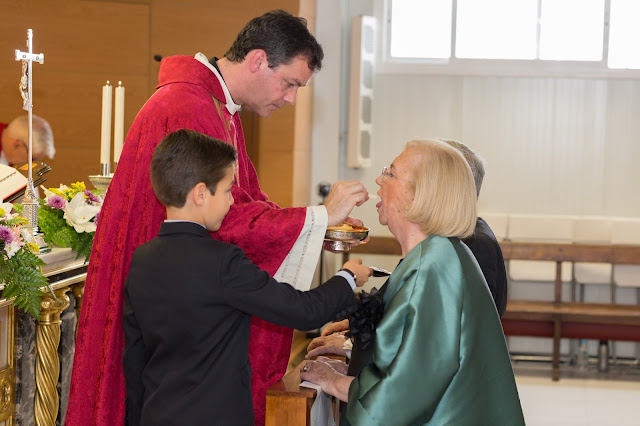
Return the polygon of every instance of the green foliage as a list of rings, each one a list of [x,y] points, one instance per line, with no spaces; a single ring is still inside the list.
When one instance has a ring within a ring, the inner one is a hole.
[[[77,236],[76,242],[74,246],[72,246],[73,250],[77,253],[77,259],[83,257],[88,260],[90,256],[93,242],[94,238],[94,233],[79,233],[81,234],[76,234]]]
[[[88,260],[90,255],[94,236],[94,232],[89,233],[85,232],[79,233],[71,226],[69,226],[63,217],[64,211],[44,205],[38,211],[38,225],[43,234],[44,239],[47,244],[70,248],[77,254],[77,258],[84,258]]]
[[[47,278],[41,273],[41,266],[45,263],[30,250],[37,252],[37,247],[29,244],[23,245],[10,257],[4,240],[0,239],[0,283],[4,283],[2,297],[13,300],[14,305],[23,309],[39,319],[41,298],[43,294],[41,289],[48,285]],[[94,232],[77,232],[75,228],[68,224],[64,216],[65,211],[52,207],[43,200],[39,200],[40,204],[38,211],[38,228],[47,244],[70,248],[77,254],[77,258],[89,259],[94,237]],[[67,187],[62,185],[58,188],[51,188],[44,193],[54,194],[64,198],[69,204],[76,194],[84,193],[84,202],[94,207],[93,215],[102,203],[98,192],[87,192],[84,182],[76,182]],[[0,208],[0,224],[10,227],[23,227],[29,222],[24,218],[9,214]],[[83,198],[76,198],[76,204],[67,205],[66,212],[74,212],[68,208],[78,208],[77,202]],[[14,204],[12,209],[21,214],[23,210],[22,204]],[[12,242],[10,253],[16,250],[16,244]]]
[[[46,277],[41,273],[40,268],[44,263],[40,258],[32,253],[28,249],[23,248],[10,258],[5,254],[0,255],[0,282],[4,282],[5,287],[2,291],[2,297],[7,299],[14,298],[13,305],[25,310],[38,319],[40,314],[40,303],[43,292],[40,289],[48,284]]]

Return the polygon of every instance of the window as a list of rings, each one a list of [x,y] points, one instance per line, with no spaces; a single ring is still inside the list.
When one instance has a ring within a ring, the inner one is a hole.
[[[608,61],[610,68],[627,68],[640,69],[640,52],[637,41],[640,40],[640,25],[637,24],[640,17],[640,3],[636,0],[611,0]]]
[[[457,0],[457,28],[455,56],[462,58],[489,59],[534,59],[536,55],[537,0],[487,0],[483,1],[473,0]]]
[[[451,37],[445,36],[451,33],[452,0],[434,1],[395,0],[392,18],[391,32],[391,57],[401,57],[440,58],[446,59],[450,57],[451,47]]]
[[[531,71],[566,72],[575,71],[580,75],[588,74],[609,75],[625,69],[640,70],[640,50],[635,42],[640,39],[640,1],[636,0],[386,0],[385,18],[388,50],[382,55],[387,63],[424,64],[440,68],[440,72],[448,72],[456,68],[492,70],[510,68]]]
[[[604,0],[543,0],[540,15],[540,51],[539,60],[602,61],[604,25]]]

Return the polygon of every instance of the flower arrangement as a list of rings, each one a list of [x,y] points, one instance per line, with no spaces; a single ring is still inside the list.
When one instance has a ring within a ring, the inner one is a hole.
[[[0,203],[0,283],[5,283],[2,292],[2,297],[9,299],[14,298],[13,305],[28,311],[35,317],[39,319],[40,305],[41,298],[43,293],[40,289],[48,284],[47,280],[41,272],[40,268],[44,263],[37,255],[39,247],[25,241],[25,231],[24,227],[28,222],[25,218],[21,217],[16,213],[12,213],[14,206],[10,203]]]
[[[62,184],[59,188],[42,188],[45,196],[38,214],[38,226],[43,233],[44,240],[49,244],[54,244],[60,247],[69,247],[77,253],[77,258],[83,257],[88,260],[90,254],[99,214],[103,200],[98,193],[88,190],[83,182],[75,182],[68,187]]]

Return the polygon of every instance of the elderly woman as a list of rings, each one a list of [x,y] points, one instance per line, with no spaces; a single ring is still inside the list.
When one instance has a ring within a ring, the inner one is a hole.
[[[342,411],[342,425],[416,425],[420,424],[485,425],[523,425],[524,421],[509,357],[501,327],[491,295],[475,258],[460,239],[472,235],[476,221],[476,191],[470,168],[460,153],[442,141],[410,141],[405,149],[377,179],[381,201],[377,205],[380,223],[387,225],[402,247],[402,260],[383,289],[384,312],[376,328],[373,344],[363,350],[353,376],[344,374],[346,367],[326,358],[308,362],[301,368],[301,378],[319,384],[325,392],[349,403]]]

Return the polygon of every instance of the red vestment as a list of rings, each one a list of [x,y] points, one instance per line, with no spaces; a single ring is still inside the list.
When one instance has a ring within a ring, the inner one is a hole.
[[[238,150],[237,184],[233,191],[235,202],[218,232],[212,235],[217,239],[238,245],[256,265],[273,276],[300,234],[305,220],[306,208],[281,208],[269,201],[260,188],[255,170],[246,152],[240,117],[236,112],[232,117],[225,106],[225,97],[218,78],[204,65],[192,57],[176,56],[163,59],[160,69],[158,90],[141,109],[128,133],[120,161],[100,213],[88,271],[77,337],[66,426],[119,424],[124,417],[125,391],[122,368],[123,338],[122,323],[123,287],[134,249],[156,236],[162,222],[166,217],[166,211],[154,194],[150,183],[149,168],[153,150],[166,134],[185,128],[201,132],[233,144]],[[256,425],[264,423],[265,390],[282,377],[287,367],[293,331],[255,318],[252,322],[249,356],[253,372],[252,385]],[[166,306],[167,315],[181,315]],[[176,295],[180,292],[180,283],[176,283]]]

